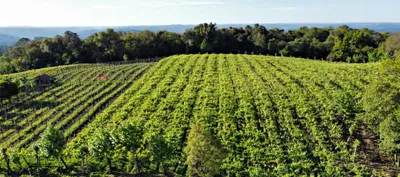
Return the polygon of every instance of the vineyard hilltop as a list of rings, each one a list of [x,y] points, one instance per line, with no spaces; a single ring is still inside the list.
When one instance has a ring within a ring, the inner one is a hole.
[[[188,174],[234,176],[299,176],[303,175],[336,176],[352,176],[383,172],[393,176],[398,172],[390,162],[390,158],[382,152],[378,145],[379,137],[363,123],[363,106],[361,101],[368,86],[376,79],[379,72],[377,63],[359,64],[335,63],[294,58],[256,55],[212,54],[197,54],[193,55],[177,55],[166,58],[156,63],[114,64],[80,64],[48,68],[1,76],[11,79],[21,77],[30,77],[45,74],[55,78],[55,83],[32,90],[20,90],[20,93],[1,106],[1,125],[0,146],[7,149],[11,155],[17,149],[24,149],[25,153],[18,153],[27,160],[20,165],[14,165],[13,170],[36,164],[33,146],[39,144],[43,133],[50,126],[62,132],[67,141],[63,154],[69,168],[79,171],[81,167],[82,147],[86,145],[91,153],[103,148],[105,160],[89,153],[86,170],[101,171],[111,167],[115,171],[123,173],[141,173],[152,174],[160,172],[169,175],[184,176]],[[132,125],[139,128],[141,133],[136,143],[125,146],[109,143],[112,147],[94,146],[100,138],[113,139],[113,133],[126,125]],[[46,159],[44,154],[41,161],[43,169],[57,164],[57,159],[53,158]],[[3,159],[0,166],[3,171],[8,171]],[[202,170],[194,169],[196,165],[208,167]],[[129,166],[132,158],[135,162],[133,167]]]

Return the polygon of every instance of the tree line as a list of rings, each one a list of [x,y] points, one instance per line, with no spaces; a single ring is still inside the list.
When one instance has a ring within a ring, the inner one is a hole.
[[[398,34],[381,33],[366,29],[353,29],[344,25],[335,29],[331,27],[325,28],[309,27],[302,27],[297,30],[267,29],[263,26],[257,24],[243,28],[217,28],[215,23],[204,23],[187,30],[182,34],[165,31],[152,32],[144,31],[137,33],[118,32],[111,29],[98,33],[81,40],[77,34],[69,31],[65,32],[64,36],[57,36],[53,38],[40,38],[33,40],[23,38],[4,54],[0,58],[0,74],[10,73],[45,67],[76,63],[112,62],[134,60],[138,58],[159,57],[177,54],[213,53],[240,53],[282,56],[288,56],[342,62],[351,62],[355,63],[376,61],[388,58],[395,57],[395,52],[400,49],[400,38]]]

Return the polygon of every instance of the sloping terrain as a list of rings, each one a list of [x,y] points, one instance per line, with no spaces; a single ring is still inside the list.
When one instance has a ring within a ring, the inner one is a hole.
[[[34,77],[43,74],[56,78],[56,82],[54,84],[35,87],[33,90],[26,90],[22,89],[19,95],[0,108],[0,112],[4,113],[1,117],[1,127],[0,146],[10,148],[23,148],[28,147],[40,138],[40,135],[48,125],[52,125],[56,128],[62,130],[66,138],[71,138],[89,123],[100,112],[106,108],[120,95],[148,70],[153,64],[142,63],[144,64],[125,64],[119,65],[97,64],[90,64],[65,66],[34,70],[17,74],[2,76],[10,78],[22,78]]]
[[[166,58],[156,64],[152,63],[113,65],[73,65],[37,70],[6,76],[13,78],[24,76],[36,76],[44,73],[57,78],[57,83],[32,91],[24,91],[6,105],[1,107],[0,112],[6,112],[2,121],[0,142],[2,147],[28,148],[41,137],[40,135],[50,123],[57,129],[62,131],[68,140],[66,151],[67,159],[73,166],[79,164],[81,147],[86,146],[92,148],[93,139],[100,131],[112,132],[124,125],[135,124],[144,132],[133,154],[128,153],[126,147],[122,148],[114,144],[109,144],[104,153],[113,154],[110,161],[115,171],[125,173],[129,161],[134,157],[136,166],[140,166],[141,174],[156,174],[162,171],[166,174],[181,176],[192,174],[194,165],[188,165],[194,157],[212,159],[214,163],[197,165],[210,169],[216,167],[219,175],[226,176],[319,176],[343,176],[370,175],[373,170],[385,172],[389,175],[396,175],[397,170],[379,148],[379,138],[363,124],[363,111],[360,101],[368,85],[375,79],[378,72],[377,64],[349,64],[256,55],[197,54],[199,55],[178,55]],[[94,169],[104,168],[105,163],[90,156],[89,160]],[[203,154],[196,156],[195,152],[196,146],[204,150]],[[154,139],[162,145],[154,150]],[[28,160],[34,163],[33,155]]]
[[[213,55],[185,55],[175,56],[162,60],[148,72],[81,132],[68,146],[70,151],[76,151],[89,140],[100,126],[110,131],[129,122],[136,124],[145,129],[144,137],[162,136],[173,149],[172,155],[163,163],[168,170],[178,174],[187,174],[188,137],[194,124],[200,124],[210,130],[214,139],[218,140],[226,152],[221,169],[222,174],[227,175],[252,176],[258,174],[277,176],[284,174],[302,175],[311,174],[326,176],[363,174],[364,167],[358,162],[359,150],[365,143],[357,143],[357,134],[363,131],[358,115],[362,112],[358,102],[362,96],[364,90],[374,77],[377,64],[343,64],[287,58],[244,55]],[[151,162],[147,168],[151,169],[158,165]],[[145,141],[141,150],[146,151]]]

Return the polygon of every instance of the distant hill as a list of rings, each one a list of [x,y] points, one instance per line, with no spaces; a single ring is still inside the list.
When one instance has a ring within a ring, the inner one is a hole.
[[[57,35],[63,35],[65,31],[70,31],[74,32],[78,34],[80,38],[85,38],[98,32],[106,30],[108,28],[113,28],[118,31],[129,32],[139,32],[139,30],[136,30],[129,27],[0,27],[0,44],[5,44],[9,45],[16,42],[19,39],[24,37],[32,39],[36,37],[53,37]],[[7,36],[9,37],[2,37]]]
[[[300,23],[296,24],[261,24],[267,28],[274,28],[276,27],[282,29],[289,30],[298,29],[303,26],[312,27],[317,27],[322,28],[331,26],[335,28],[336,28],[343,25],[347,25],[352,28],[360,29],[362,28],[366,28],[379,32],[387,32],[391,33],[400,32],[400,23],[320,23],[316,24],[308,23]]]
[[[108,28],[112,28],[117,31],[130,32],[137,32],[145,30],[149,30],[154,32],[162,30],[166,30],[171,32],[182,33],[186,30],[194,27],[196,25],[181,25],[178,24],[174,25],[165,25],[143,26],[115,26],[93,27],[0,27],[0,44],[5,44],[9,45],[15,42],[20,38],[25,37],[32,39],[36,37],[53,37],[57,35],[63,35],[65,31],[71,31],[77,33],[81,38],[85,38],[98,32],[106,30]],[[353,28],[368,28],[380,32],[387,32],[391,33],[400,32],[400,23],[289,23],[281,24],[275,23],[277,24],[260,24],[268,28],[266,29],[276,28],[288,30],[298,29],[303,26],[312,27],[320,27],[320,28],[332,26],[333,27],[337,27],[343,25],[347,25]],[[216,26],[220,28],[237,27],[244,27],[248,25],[254,25],[252,24],[221,24]]]
[[[347,25],[352,28],[358,28],[356,29],[366,28],[374,30],[380,32],[390,32],[388,33],[400,32],[400,23],[281,23],[281,24],[278,23],[274,24],[259,24],[266,27],[267,29],[276,28],[287,30],[291,30],[298,29],[303,26],[312,27],[317,27],[322,28],[331,26],[335,28],[343,25]],[[182,33],[186,30],[194,27],[196,25],[182,25],[176,24],[178,25],[166,25],[144,26],[140,26],[118,27],[114,29],[122,29],[121,31],[125,31],[123,29],[134,29],[140,31],[146,30],[155,31],[166,30],[171,32]],[[249,25],[251,26],[255,24],[216,24],[218,28],[241,27],[245,27]]]
[[[19,39],[19,37],[14,36],[10,35],[0,34],[0,45],[9,45],[14,43],[18,41]]]
[[[77,34],[78,34],[80,38],[86,38],[96,33],[106,30],[108,28],[103,28],[101,29],[90,29],[82,31],[77,32]],[[131,32],[136,33],[141,31],[130,28],[117,28],[109,27],[115,29],[118,31],[127,32]]]

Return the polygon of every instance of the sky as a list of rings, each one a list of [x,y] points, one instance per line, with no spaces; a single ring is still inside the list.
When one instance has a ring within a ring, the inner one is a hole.
[[[197,24],[207,22],[213,22],[219,24],[243,24],[266,23],[337,23],[360,22],[400,22],[400,13],[397,11],[400,6],[400,0],[0,0],[0,26],[123,26],[146,25],[192,24]]]

